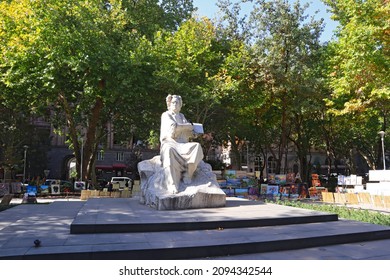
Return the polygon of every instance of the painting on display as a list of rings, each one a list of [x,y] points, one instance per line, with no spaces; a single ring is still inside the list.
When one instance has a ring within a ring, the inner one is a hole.
[[[38,188],[39,187],[35,186],[28,185],[26,188],[26,193],[31,194],[37,194]]]
[[[288,183],[294,183],[295,181],[295,174],[293,173],[288,173],[286,177],[287,184]]]
[[[264,195],[267,194],[268,185],[266,184],[261,184],[260,189],[260,194]]]
[[[74,184],[74,189],[78,191],[85,190],[86,188],[86,183],[83,181],[75,181]]]
[[[236,170],[225,170],[225,177],[228,178],[236,178]]]
[[[275,176],[275,183],[280,185],[285,184],[286,184],[286,174],[278,174],[276,175]]]
[[[235,192],[234,189],[230,188],[226,188],[222,189],[225,193],[227,196],[234,196]]]
[[[271,173],[269,175],[268,173],[267,181],[268,179],[268,183],[273,184],[277,183],[275,181],[275,174]]]
[[[268,185],[267,188],[267,194],[271,194],[274,195],[279,193],[279,186],[277,185]]]

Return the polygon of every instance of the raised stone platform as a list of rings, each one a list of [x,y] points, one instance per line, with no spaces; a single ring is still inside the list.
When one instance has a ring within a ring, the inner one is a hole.
[[[0,213],[0,259],[79,259],[83,260],[102,259],[112,260],[116,259],[161,260],[211,258],[244,254],[265,253],[288,250],[293,250],[380,240],[390,240],[390,227],[339,219],[337,215],[273,204],[263,203],[241,199],[227,198],[226,207],[167,211],[160,211],[140,204],[137,198],[94,198],[84,202],[56,202],[46,205],[21,205]],[[42,240],[41,247],[34,247],[34,239]],[[338,251],[337,259],[343,259],[343,251]],[[386,254],[383,250],[377,253],[378,258]],[[360,252],[362,259],[367,255]],[[302,255],[302,259],[311,259]],[[290,253],[286,251],[287,260]]]
[[[186,210],[158,211],[156,209],[135,203],[131,200],[115,200],[111,201],[108,207],[106,199],[89,199],[75,218],[70,227],[70,233],[75,234],[112,233],[139,232],[179,231],[188,230],[209,230],[233,228],[260,227],[311,223],[337,221],[338,217],[336,214],[326,213],[295,208],[272,204],[267,204],[253,201],[231,198],[226,202],[226,206],[220,208],[206,209],[190,209]],[[120,215],[118,215],[118,209],[122,209]]]

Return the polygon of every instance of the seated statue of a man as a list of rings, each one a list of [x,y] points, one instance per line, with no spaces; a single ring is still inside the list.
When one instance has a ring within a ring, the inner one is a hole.
[[[194,135],[193,126],[180,111],[183,104],[181,96],[177,95],[168,95],[166,101],[168,110],[162,114],[161,119],[160,141],[161,143],[160,156],[162,165],[164,172],[165,181],[168,191],[172,193],[177,193],[179,190],[179,186],[181,179],[186,184],[190,183],[194,173],[198,165],[203,159],[203,153],[201,145],[195,142],[189,142],[189,138]]]

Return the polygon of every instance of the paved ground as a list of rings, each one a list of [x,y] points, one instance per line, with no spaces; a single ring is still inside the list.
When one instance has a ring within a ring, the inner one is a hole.
[[[333,222],[306,224],[296,224],[283,226],[217,229],[201,231],[197,230],[165,232],[138,232],[70,234],[70,226],[74,223],[80,223],[84,222],[95,223],[115,224],[123,220],[154,223],[161,223],[187,221],[211,220],[215,217],[228,220],[234,217],[240,219],[261,215],[263,217],[280,217],[318,214],[313,211],[270,204],[229,199],[229,207],[213,209],[200,209],[177,211],[157,211],[139,204],[137,199],[117,199],[104,198],[85,201],[74,199],[57,200],[53,203],[33,205],[25,204],[0,212],[0,259],[15,259],[48,254],[45,258],[59,254],[64,254],[65,259],[79,258],[83,252],[90,252],[90,256],[100,258],[106,257],[108,252],[118,252],[125,250],[137,252],[182,246],[194,249],[196,245],[205,248],[212,244],[222,245],[227,243],[236,244],[252,242],[258,245],[262,242],[280,240],[299,240],[303,237],[314,239],[327,233],[331,239],[335,234],[348,234],[358,231],[377,231],[386,230],[390,228],[374,225],[344,220]],[[294,250],[212,257],[213,256],[201,257],[194,259],[208,259],[253,260],[257,259],[272,260],[390,260],[390,239],[349,243]],[[41,246],[37,247],[33,244],[35,240],[41,240]],[[122,254],[118,253],[114,258],[120,258]],[[13,203],[19,203],[16,199]]]

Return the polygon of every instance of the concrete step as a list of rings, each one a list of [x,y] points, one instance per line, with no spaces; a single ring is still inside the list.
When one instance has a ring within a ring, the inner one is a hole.
[[[155,260],[164,259],[194,259],[293,250],[350,243],[390,239],[390,227],[339,219],[337,215],[304,209],[237,199],[228,199],[226,207],[172,211],[159,211],[139,204],[137,199],[108,198],[90,199],[84,203],[56,202],[46,206],[23,205],[7,210],[9,214],[1,213],[0,217],[10,217],[0,232],[0,259],[86,259],[119,259]],[[41,246],[33,247],[34,238],[41,240]],[[16,216],[17,220],[11,221]]]
[[[71,235],[73,240],[61,246],[43,246],[35,250],[31,250],[21,258],[25,259],[52,259],[111,260],[118,259],[151,260],[194,259],[224,256],[282,251],[367,241],[390,239],[390,228],[365,224],[352,221],[341,220],[339,221],[275,226],[239,228],[186,231],[179,231],[95,234],[81,234]]]
[[[73,234],[143,232],[166,231],[201,230],[223,228],[232,228],[257,227],[322,222],[338,220],[338,216],[334,214],[295,208],[278,205],[231,198],[226,202],[226,207],[220,208],[193,209],[176,211],[158,211],[140,204],[135,200],[122,200],[89,199],[84,206],[79,212],[71,224],[70,231]]]

